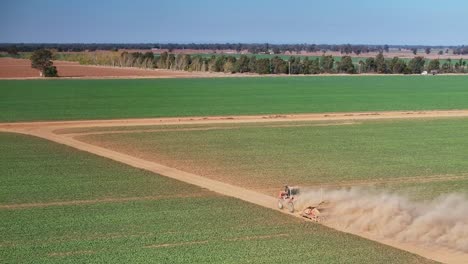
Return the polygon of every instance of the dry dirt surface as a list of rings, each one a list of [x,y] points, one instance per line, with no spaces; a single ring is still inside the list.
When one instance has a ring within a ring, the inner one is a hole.
[[[218,73],[188,72],[181,71],[159,70],[150,70],[135,68],[124,68],[105,66],[81,65],[76,62],[58,61],[54,61],[54,66],[56,66],[60,77],[67,78],[183,78],[206,77],[226,77],[230,74]],[[38,70],[31,68],[31,64],[30,60],[9,58],[0,58],[0,79],[25,79],[42,78]]]
[[[302,121],[363,120],[400,118],[426,118],[449,117],[468,117],[468,110],[461,110],[457,111],[435,111],[413,112],[384,112],[362,113],[340,113],[318,114],[259,116],[202,117],[186,118],[165,118],[143,119],[109,120],[81,121],[46,122],[14,123],[6,123],[0,124],[0,131],[26,134],[42,138],[117,161],[134,167],[139,168],[211,190],[220,194],[233,197],[271,209],[276,211],[276,198],[258,192],[200,176],[163,165],[156,162],[146,160],[80,141],[74,138],[74,134],[58,134],[53,131],[73,128],[90,127],[113,127],[151,125],[186,124],[246,123],[261,122]],[[433,246],[428,246],[405,242],[400,242],[388,239],[383,239],[370,234],[362,233],[353,233],[353,234],[420,255],[427,258],[446,263],[465,263],[468,258],[468,254],[461,252]],[[334,226],[329,226],[341,231],[346,231]],[[301,217],[296,214],[289,214],[292,216]]]

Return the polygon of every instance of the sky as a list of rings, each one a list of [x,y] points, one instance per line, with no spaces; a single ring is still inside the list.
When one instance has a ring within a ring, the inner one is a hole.
[[[468,45],[468,0],[290,0],[228,0],[133,0],[129,1],[119,0],[2,0],[0,20],[0,43],[249,43],[264,43],[369,44],[420,45]]]

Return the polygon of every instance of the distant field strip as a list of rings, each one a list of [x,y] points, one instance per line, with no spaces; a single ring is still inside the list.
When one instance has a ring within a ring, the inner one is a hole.
[[[76,120],[134,118],[203,116],[281,114],[339,112],[414,110],[439,110],[468,109],[468,91],[466,87],[468,76],[340,76],[314,77],[278,77],[203,79],[113,80],[0,80],[0,122],[59,120]]]

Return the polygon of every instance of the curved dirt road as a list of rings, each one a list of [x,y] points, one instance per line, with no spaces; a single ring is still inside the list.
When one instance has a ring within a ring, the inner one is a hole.
[[[233,197],[268,208],[276,210],[276,198],[253,191],[172,168],[156,163],[79,141],[73,138],[73,134],[69,135],[53,133],[54,131],[72,128],[126,126],[157,125],[180,124],[238,123],[269,122],[301,121],[361,120],[399,118],[425,118],[448,117],[468,117],[468,111],[440,111],[418,112],[385,112],[363,113],[343,113],[319,114],[260,116],[230,117],[207,117],[185,118],[139,119],[89,121],[41,122],[0,124],[0,131],[19,133],[35,136],[114,160],[134,167],[144,169],[168,177],[198,186],[225,195]],[[368,234],[358,233],[357,235],[438,261],[449,263],[465,263],[468,258],[468,254],[441,248],[431,248],[413,244],[381,239]]]

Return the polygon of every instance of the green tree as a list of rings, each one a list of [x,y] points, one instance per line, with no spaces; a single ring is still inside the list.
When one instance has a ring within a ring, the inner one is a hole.
[[[440,68],[440,61],[438,59],[434,59],[429,62],[428,69],[429,72],[433,70],[437,70],[437,72]]]
[[[441,72],[445,73],[449,73],[451,72],[451,68],[449,64],[446,62],[442,65],[441,70]]]
[[[267,58],[264,58],[256,60],[256,68],[255,66],[256,71],[255,72],[259,74],[267,74],[271,73],[270,64],[270,60]]]
[[[272,73],[277,74],[284,74],[288,73],[288,63],[279,57],[277,56],[276,56],[271,59],[271,69]]]
[[[35,51],[32,55],[30,59],[31,61],[31,67],[39,70],[40,71],[42,76],[49,77],[56,77],[58,76],[56,67],[54,65],[53,67],[52,57],[53,55],[51,51],[43,49],[40,49]]]
[[[250,72],[249,66],[250,62],[250,61],[249,57],[245,55],[241,55],[239,59],[237,61],[235,67],[235,71],[241,73]]]
[[[365,72],[364,68],[365,66],[365,62],[361,60],[359,62],[359,69],[358,73],[360,73]]]
[[[322,55],[320,62],[321,71],[324,73],[329,73],[333,72],[334,63],[334,59],[333,56],[329,55]]]
[[[373,58],[367,58],[365,62],[365,67],[364,71],[367,72],[376,72],[377,70],[377,66],[375,62],[375,59]]]
[[[303,73],[303,71],[300,57],[290,57],[289,61],[290,63],[290,68],[291,66],[290,73],[293,74],[299,74]]]
[[[390,63],[389,67],[389,71],[394,74],[401,74],[406,73],[408,72],[407,65],[405,61],[398,58],[399,57],[394,57]]]
[[[312,74],[319,74],[320,72],[320,63],[319,58],[317,58],[313,60],[312,59],[311,64],[309,68],[309,73]]]
[[[258,71],[256,69],[257,67],[257,61],[256,57],[252,57],[249,59],[249,63],[248,66],[249,72],[250,72],[254,73]]]
[[[383,53],[379,53],[376,57],[375,59],[376,69],[377,73],[384,74],[382,73],[387,73],[387,67],[388,69]]]
[[[343,56],[338,64],[338,71],[341,72],[351,74],[357,73],[356,72],[351,56]]]
[[[424,70],[425,61],[424,57],[419,56],[410,60],[410,61],[408,65],[409,68],[411,73],[418,74],[422,73]]]

